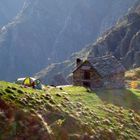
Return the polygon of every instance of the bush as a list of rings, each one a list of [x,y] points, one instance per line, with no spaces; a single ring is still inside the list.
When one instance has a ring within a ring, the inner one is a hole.
[[[140,78],[140,70],[139,70],[135,72],[136,77],[139,78]]]

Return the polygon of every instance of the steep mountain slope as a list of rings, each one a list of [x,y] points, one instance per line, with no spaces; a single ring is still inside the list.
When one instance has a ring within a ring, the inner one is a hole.
[[[92,49],[89,55],[89,57],[94,57],[101,56],[112,53],[115,56],[123,63],[125,67],[129,69],[129,68],[138,67],[140,66],[140,49],[139,45],[140,41],[140,2],[138,5],[138,2],[134,9],[132,9],[128,15],[127,15],[116,24],[116,26],[107,32],[100,38],[98,40],[92,47]]]
[[[11,80],[15,79],[15,78],[34,74],[49,64],[53,62],[59,62],[67,58],[74,52],[78,51],[82,48],[87,44],[94,41],[97,37],[103,31],[111,25],[114,24],[120,15],[127,11],[127,10],[134,2],[134,0],[125,0],[127,1],[117,0],[114,1],[110,0],[106,1],[102,0],[95,1],[91,0],[71,0],[73,1],[59,0],[27,0],[22,11],[15,20],[0,31],[0,74],[1,72],[0,79]]]
[[[31,140],[84,140],[124,140],[128,139],[135,140],[139,140],[140,122],[140,98],[139,90],[112,90],[93,92],[89,91],[82,87],[72,87],[74,86],[62,87],[61,89],[52,87],[46,87],[46,91],[39,91],[13,84],[4,82],[0,82],[0,139],[3,140],[13,139],[24,140],[22,139]]]
[[[8,24],[8,22],[10,22],[19,12],[22,8],[24,1],[25,0],[11,0],[13,1],[9,0],[1,0],[0,3],[0,28],[6,24]]]
[[[36,74],[37,77],[42,79],[46,82],[52,84],[56,75],[61,73],[67,79],[71,82],[69,74],[73,72],[72,71],[75,65],[74,65],[76,58],[80,57],[81,58],[95,57],[99,57],[104,55],[111,54],[115,55],[118,60],[122,62],[127,69],[140,66],[140,46],[139,48],[140,40],[140,6],[139,0],[132,9],[130,9],[129,13],[124,17],[119,20],[116,25],[107,31],[99,38],[97,40],[94,44],[92,44],[85,49],[84,49],[80,52],[74,55],[68,60],[62,63],[56,64],[53,65],[53,67],[49,66],[49,67]],[[59,80],[57,84],[59,85]]]

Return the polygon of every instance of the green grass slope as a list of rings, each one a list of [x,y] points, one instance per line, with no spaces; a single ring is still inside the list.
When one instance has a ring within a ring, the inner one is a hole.
[[[0,82],[0,140],[41,140],[124,140],[128,139],[133,140],[139,140],[140,136],[140,90],[129,90],[125,89],[121,90],[109,90],[92,92],[82,87],[76,87],[70,86],[59,88],[51,87],[47,87],[46,91],[42,91],[24,88],[18,85],[13,84],[4,82]]]

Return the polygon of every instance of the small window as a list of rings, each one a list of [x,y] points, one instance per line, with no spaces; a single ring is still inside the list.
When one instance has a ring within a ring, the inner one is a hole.
[[[90,71],[84,71],[84,78],[85,80],[89,80],[90,78]]]

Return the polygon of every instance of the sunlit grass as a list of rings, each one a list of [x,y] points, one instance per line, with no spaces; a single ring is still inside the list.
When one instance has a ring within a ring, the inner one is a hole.
[[[32,112],[43,112],[43,114],[52,113],[48,117],[51,124],[49,127],[51,128],[59,122],[63,123],[59,126],[61,127],[69,115],[73,117],[83,125],[85,130],[84,131],[92,132],[92,128],[96,131],[103,130],[110,130],[114,131],[119,136],[123,129],[124,133],[125,137],[129,137],[128,138],[137,136],[138,134],[137,128],[131,128],[132,122],[130,115],[134,115],[130,110],[134,110],[138,113],[140,113],[140,90],[132,89],[122,89],[102,90],[98,90],[92,91],[83,87],[69,86],[59,87],[55,87],[47,86],[45,91],[35,90],[31,88],[25,88],[20,85],[4,82],[0,82],[0,95],[2,99],[10,103],[12,103],[18,107]],[[127,126],[122,129],[122,123]],[[128,130],[129,132],[131,134],[128,134]],[[78,132],[82,132],[82,130]]]

